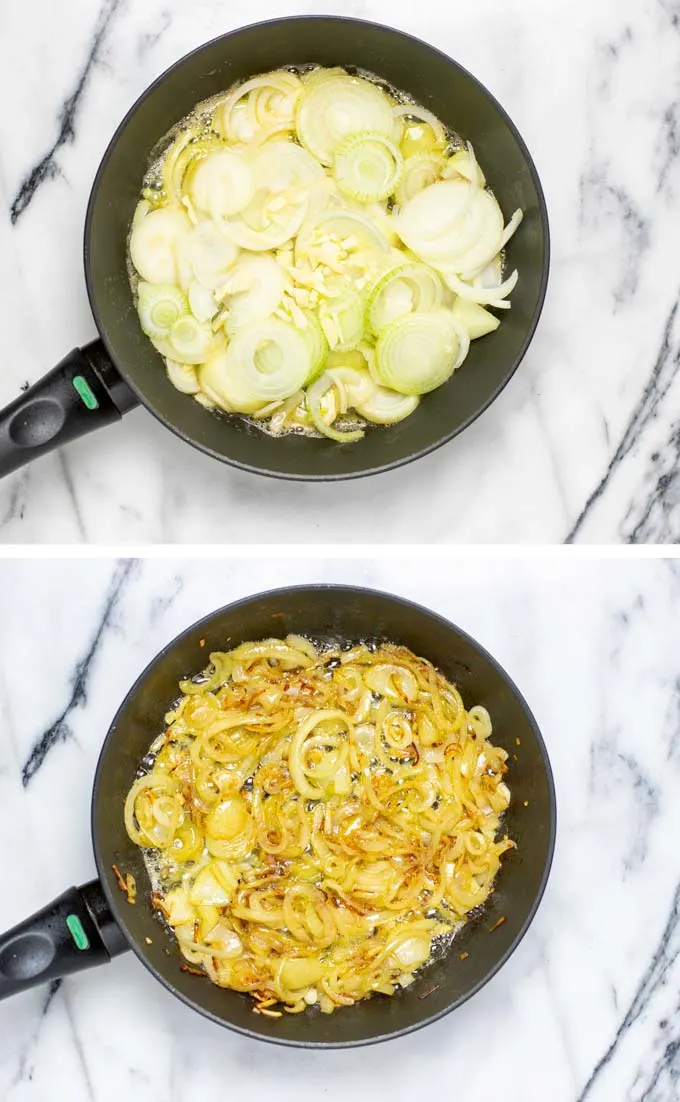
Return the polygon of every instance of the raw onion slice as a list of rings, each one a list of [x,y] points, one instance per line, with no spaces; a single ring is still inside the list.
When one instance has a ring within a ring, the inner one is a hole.
[[[428,263],[442,270],[461,272],[486,264],[498,252],[503,233],[503,217],[495,196],[461,179],[440,181],[424,189],[405,204],[395,219],[397,231],[409,248]]]
[[[227,140],[234,142],[242,140],[242,119],[240,115],[235,121],[232,117],[234,111],[243,109],[247,112],[251,129],[261,125],[254,111],[250,111],[248,104],[241,104],[241,100],[252,92],[263,90],[269,95],[266,101],[260,101],[260,112],[271,111],[276,107],[278,112],[277,116],[280,122],[287,117],[288,106],[284,101],[289,97],[296,94],[301,88],[300,79],[295,74],[285,70],[278,70],[251,79],[238,86],[226,96],[221,112],[220,121],[222,131]],[[296,99],[291,105],[289,116],[292,125]],[[276,94],[281,95],[283,100],[272,100],[271,96]]]
[[[173,358],[184,364],[200,364],[207,358],[214,340],[214,334],[209,324],[201,323],[192,315],[188,314],[175,322],[167,339],[174,354]]]
[[[217,313],[219,308],[213,293],[197,280],[193,279],[189,285],[188,290],[188,298],[189,306],[193,315],[200,322],[207,322],[212,320]]]
[[[363,403],[369,400],[377,388],[376,384],[366,368],[361,369],[347,365],[339,365],[328,367],[326,373],[336,385],[343,387],[348,408],[356,408]]]
[[[275,194],[310,187],[327,178],[320,164],[304,149],[293,142],[277,142],[266,143],[254,157],[252,163],[252,174],[257,187],[265,188]]]
[[[403,158],[395,143],[382,133],[363,132],[349,135],[336,147],[333,165],[333,174],[339,189],[344,195],[364,203],[371,203],[386,199],[394,192],[401,175]]]
[[[449,311],[441,310],[429,313],[413,313],[397,319],[383,331],[376,344],[375,371],[381,384],[406,395],[420,395],[440,387],[462,363],[469,349],[469,336]]]
[[[396,217],[398,234],[406,244],[413,249],[417,246],[425,251],[439,244],[457,230],[463,219],[471,213],[475,206],[476,193],[469,183],[461,179],[449,181],[445,180],[436,182],[418,193],[402,207]]]
[[[210,220],[205,220],[197,224],[180,243],[177,250],[177,264],[180,283],[187,288],[194,279],[210,291],[214,291],[224,284],[239,255],[239,249],[221,234],[217,226]]]
[[[212,213],[217,212],[224,217],[235,214],[243,210],[252,200],[255,190],[251,168],[245,157],[233,151],[223,148],[205,156],[198,164],[192,174],[189,191],[190,197],[196,209],[204,213]]]
[[[147,336],[154,338],[163,338],[168,336],[175,323],[188,312],[189,307],[183,292],[174,284],[156,284],[140,281],[138,288],[138,312],[142,329]]]
[[[271,255],[243,255],[233,269],[227,281],[218,292],[218,299],[223,300],[228,312],[226,327],[230,333],[251,323],[263,320],[271,316],[279,305],[284,291],[284,275],[281,267]]]
[[[185,211],[174,207],[169,207],[151,211],[134,225],[130,239],[130,255],[134,266],[143,279],[150,283],[166,284],[175,282],[177,275],[175,248],[179,243],[192,229],[191,223]]]
[[[298,105],[296,121],[298,139],[322,164],[331,165],[335,151],[340,143],[347,135],[367,131],[378,132],[391,139],[394,133],[394,123],[391,106],[385,94],[371,82],[362,78],[345,75],[339,75],[326,79],[306,84]]]
[[[402,103],[392,107],[394,118],[406,124],[407,128],[412,119],[425,124],[431,129],[434,143],[442,147],[446,145],[447,139],[445,128],[437,117],[427,109],[415,103]]]
[[[165,191],[172,202],[178,204],[187,201],[183,193],[202,159],[208,155],[225,148],[218,137],[199,137],[193,128],[179,135],[166,155],[163,165],[163,183]]]
[[[496,330],[500,324],[500,320],[492,314],[481,305],[458,296],[452,309],[452,314],[466,330],[471,340],[476,339]]]
[[[486,180],[473,151],[471,144],[468,144],[468,148],[464,150],[459,150],[446,160],[441,174],[443,178],[451,178],[462,177],[473,183],[479,184],[482,188],[486,185]]]
[[[416,312],[430,312],[439,308],[443,298],[443,287],[440,276],[431,268],[425,264],[412,263],[400,265],[388,272],[379,279],[372,289],[369,299],[368,321],[374,333],[378,334],[397,318],[405,314]]]
[[[257,132],[251,120],[250,113],[246,102],[239,102],[232,109],[230,115],[230,131],[233,136],[230,140],[237,144],[247,144],[255,140]]]
[[[304,86],[311,86],[314,84],[323,82],[327,80],[347,75],[344,69],[339,66],[327,68],[323,67],[315,66],[301,73],[300,78]]]
[[[453,236],[447,241],[442,242],[435,255],[434,250],[430,250],[431,263],[442,270],[453,270],[457,274],[477,272],[486,267],[499,253],[503,236],[503,216],[496,200],[489,192],[482,191],[478,194],[485,197],[481,202],[477,202],[474,217],[467,222],[467,231],[461,231],[457,241]]]
[[[484,288],[466,283],[453,273],[448,272],[443,275],[451,290],[461,297],[475,303],[484,304],[503,309],[510,309],[510,304],[504,300],[514,289],[518,281],[518,273],[516,269],[505,281],[496,287]]]
[[[302,90],[301,82],[294,74],[284,73],[279,87],[264,87],[252,90],[247,101],[247,106],[251,123],[254,128],[260,128],[266,131],[270,131],[284,127],[291,130],[294,126],[296,105]]]
[[[386,425],[399,422],[412,414],[418,406],[420,398],[414,395],[403,395],[385,387],[378,385],[371,396],[355,408],[359,414],[373,423]]]
[[[211,329],[212,339],[207,354],[201,358],[196,356],[188,356],[181,362],[193,366],[197,366],[214,356],[224,351],[226,347],[226,342],[223,333],[212,333]],[[168,338],[151,338],[151,342],[155,348],[164,359],[180,362],[176,351]],[[187,316],[191,319],[191,314]]]
[[[225,237],[236,245],[254,252],[262,252],[281,247],[298,233],[303,222],[307,211],[307,203],[304,195],[289,202],[284,201],[283,206],[273,205],[278,197],[264,189],[259,189],[252,204],[238,216],[230,219],[222,217],[219,212],[213,211],[213,217]]]
[[[446,163],[445,158],[437,152],[423,152],[407,157],[404,161],[401,179],[395,193],[396,202],[401,206],[425,188],[430,186],[438,180]]]
[[[333,428],[331,423],[324,418],[321,407],[322,401],[328,390],[337,385],[335,381],[328,372],[324,372],[309,388],[307,392],[307,403],[314,425],[321,434],[337,442],[348,443],[356,441],[362,438],[365,433],[361,430],[341,430]]]
[[[180,363],[171,359],[166,359],[166,367],[168,378],[172,385],[181,392],[187,394],[194,394],[198,393],[200,389],[195,366]]]
[[[316,312],[304,309],[302,313],[307,323],[304,329],[299,330],[308,347],[310,358],[310,366],[309,373],[305,381],[305,386],[314,381],[322,373],[329,351],[328,342]]]
[[[273,317],[238,331],[233,338],[225,354],[214,359],[201,370],[201,386],[205,389],[204,382],[236,411],[249,412],[261,405],[288,398],[301,388],[309,374],[310,358],[308,347],[304,339],[293,326]]]
[[[523,211],[519,208],[514,211],[504,231],[501,240],[501,249],[503,249],[514,235],[523,220]]]

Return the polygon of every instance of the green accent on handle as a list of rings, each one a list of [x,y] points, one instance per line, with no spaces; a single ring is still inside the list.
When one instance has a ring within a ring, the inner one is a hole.
[[[72,383],[76,391],[86,407],[90,410],[98,409],[99,403],[97,398],[86,379],[82,375],[77,375],[72,378]]]
[[[89,941],[81,922],[78,916],[74,914],[69,914],[66,919],[66,923],[73,938],[74,942],[79,950],[85,950],[89,949],[90,945]]]

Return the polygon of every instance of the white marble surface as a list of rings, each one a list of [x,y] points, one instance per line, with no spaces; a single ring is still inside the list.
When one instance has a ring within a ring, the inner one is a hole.
[[[433,542],[675,541],[680,535],[678,456],[680,395],[677,244],[680,230],[680,13],[677,0],[580,0],[559,6],[547,0],[418,0],[305,0],[295,8],[286,0],[255,0],[245,7],[196,0],[68,0],[68,11],[49,0],[5,0],[0,9],[0,205],[0,274],[3,345],[0,402],[8,401],[27,380],[34,381],[68,349],[95,335],[84,289],[80,247],[87,196],[98,163],[116,123],[152,78],[189,49],[239,23],[303,11],[351,14],[394,24],[435,43],[474,71],[503,102],[526,138],[544,182],[551,216],[554,256],[548,301],[539,332],[519,373],[490,411],[452,445],[399,472],[333,487],[275,483],[220,467],[175,439],[144,411],[9,478],[0,489],[0,542],[52,541],[230,542],[418,540]],[[417,494],[420,516],[414,533],[413,502]]]
[[[140,1096],[147,1102],[275,1098],[281,1102],[367,1102],[435,1097],[472,1102],[676,1102],[680,1075],[680,890],[677,843],[680,827],[680,681],[678,677],[680,573],[677,563],[641,561],[591,562],[570,558],[569,562],[446,562],[349,560],[161,561],[121,565],[109,561],[0,563],[0,684],[0,836],[3,841],[3,890],[0,896],[0,929],[6,928],[94,870],[89,839],[90,789],[99,748],[116,707],[144,664],[177,632],[222,602],[275,585],[325,580],[368,584],[414,598],[446,614],[491,650],[523,690],[543,731],[555,770],[559,813],[558,842],[551,880],[534,924],[511,960],[480,994],[452,1015],[416,1034],[376,1047],[333,1053],[282,1049],[242,1038],[199,1018],[162,989],[131,955],[65,981],[53,992],[39,988],[0,1004],[0,1098],[5,1102],[112,1102]]]

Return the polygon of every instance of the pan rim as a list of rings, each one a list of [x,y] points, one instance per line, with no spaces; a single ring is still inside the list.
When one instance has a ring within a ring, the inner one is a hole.
[[[312,583],[279,587],[258,592],[228,603],[200,618],[179,633],[150,660],[123,698],[103,741],[94,776],[91,804],[91,837],[98,875],[111,913],[129,947],[148,970],[168,991],[193,1010],[217,1024],[249,1038],[286,1047],[316,1049],[346,1049],[371,1045],[405,1036],[439,1020],[464,1004],[486,986],[503,967],[522,942],[537,913],[545,892],[553,863],[557,824],[557,805],[553,770],[542,733],[526,700],[513,680],[497,660],[474,637],[443,616],[424,605],[390,592],[369,587],[330,583]],[[129,935],[121,901],[113,894],[98,846],[95,820],[105,752],[115,734],[116,727],[123,711],[150,671],[173,647],[223,614],[263,599],[294,593],[310,595],[319,592],[384,598],[408,610],[413,610],[434,620],[469,643],[499,674],[520,705],[533,731],[545,775],[548,793],[547,852],[539,884],[524,921],[515,937],[500,958],[479,981],[445,1008],[405,1027],[370,1037],[349,1041],[310,1041],[269,1036],[228,1022],[193,1000],[173,986],[172,982],[158,971],[148,958],[142,945]]]
[[[535,334],[544,307],[550,271],[551,249],[549,220],[545,195],[534,160],[518,128],[500,102],[478,78],[457,61],[430,43],[398,28],[374,21],[334,15],[312,14],[288,16],[257,21],[216,36],[177,59],[146,87],[123,117],[106,148],[96,173],[88,201],[84,227],[83,253],[87,296],[100,338],[113,365],[144,408],[185,443],[213,459],[246,473],[287,481],[320,483],[352,480],[389,472],[433,453],[468,429],[498,398],[515,375],[527,352]],[[355,471],[291,473],[253,464],[224,454],[191,436],[149,403],[136,383],[129,378],[127,369],[121,366],[104,331],[91,271],[92,223],[100,183],[118,141],[131,119],[148,96],[185,62],[222,41],[257,28],[302,22],[337,23],[374,28],[425,47],[456,68],[483,93],[508,127],[524,158],[536,193],[544,244],[540,282],[536,306],[522,344],[499,384],[470,416],[435,440],[405,456]]]

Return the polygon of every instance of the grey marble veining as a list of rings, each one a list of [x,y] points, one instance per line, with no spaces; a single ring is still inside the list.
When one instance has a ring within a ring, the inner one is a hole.
[[[438,0],[304,3],[296,11],[341,12],[392,23],[439,45],[478,75],[506,106],[532,150],[548,196],[553,242],[552,275],[544,317],[522,369],[491,409],[454,443],[407,468],[360,482],[325,487],[275,483],[224,468],[186,447],[142,410],[5,480],[0,487],[0,542],[131,540],[143,542],[371,541],[476,542],[672,542],[680,538],[679,481],[680,404],[677,240],[680,233],[680,20],[675,0],[613,0],[557,6],[544,0],[464,0],[449,9]],[[290,13],[285,0],[255,0],[244,12],[205,0],[69,0],[67,19],[60,4],[8,2],[0,13],[0,88],[18,110],[3,110],[0,128],[0,269],[4,347],[0,402],[9,401],[21,386],[36,379],[68,349],[96,335],[84,292],[80,247],[85,207],[97,164],[118,121],[150,81],[187,50],[241,22]]]
[[[470,632],[503,664],[528,700],[545,737],[555,773],[558,799],[558,844],[548,890],[530,931],[510,961],[481,993],[449,1017],[415,1034],[385,1045],[337,1053],[288,1050],[253,1042],[206,1022],[171,997],[129,953],[102,967],[0,1003],[0,1097],[5,1102],[112,1102],[134,1095],[155,1102],[234,1096],[301,1102],[390,1099],[406,1102],[423,1094],[485,1102],[676,1102],[680,1075],[680,868],[676,851],[680,826],[680,679],[678,675],[680,570],[673,561],[429,562],[417,556],[400,561],[309,559],[117,562],[10,562],[0,563],[0,836],[4,840],[0,929],[6,928],[72,884],[90,880],[94,869],[89,836],[89,794],[100,745],[119,703],[145,664],[175,634],[222,603],[272,586],[313,581],[353,582],[392,591],[431,606]]]

